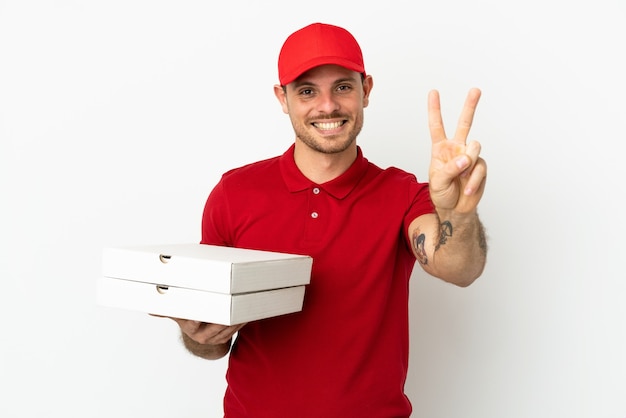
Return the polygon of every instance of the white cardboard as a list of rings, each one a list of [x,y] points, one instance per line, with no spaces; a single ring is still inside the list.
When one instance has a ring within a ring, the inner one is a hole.
[[[170,317],[181,318],[226,325],[232,325],[300,311],[302,310],[305,286],[297,286],[272,290],[232,295],[177,287],[165,287],[157,284],[104,277],[100,277],[97,283],[97,300],[99,305],[109,307],[126,309]]]
[[[104,248],[103,253],[103,276],[113,278],[228,294],[234,294],[305,285],[309,283],[312,264],[312,258],[308,256],[237,248],[205,245],[204,244],[173,244],[142,246]]]

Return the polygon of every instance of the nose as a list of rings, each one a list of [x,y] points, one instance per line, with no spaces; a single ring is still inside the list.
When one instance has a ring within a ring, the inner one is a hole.
[[[332,91],[327,92],[319,93],[317,105],[317,109],[320,113],[327,114],[331,114],[337,111],[340,107],[339,101]]]

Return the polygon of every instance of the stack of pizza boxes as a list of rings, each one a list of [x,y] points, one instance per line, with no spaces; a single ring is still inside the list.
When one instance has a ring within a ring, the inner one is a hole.
[[[151,314],[228,325],[238,324],[280,315],[302,311],[306,284],[310,283],[312,260],[310,256],[199,244],[169,244],[162,245],[110,247],[103,250],[102,259],[102,275],[97,282],[97,300],[99,305],[145,312]]]

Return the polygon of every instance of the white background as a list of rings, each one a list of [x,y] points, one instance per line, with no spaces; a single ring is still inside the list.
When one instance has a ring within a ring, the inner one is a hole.
[[[411,284],[411,363],[407,390],[418,418],[626,417],[626,292],[624,264],[625,95],[626,4],[622,0],[434,1],[230,1],[52,1],[0,0],[0,319],[3,325],[0,346],[1,417],[220,417],[226,361],[206,362],[188,355],[179,343],[177,326],[167,319],[95,306],[95,279],[100,275],[101,249],[109,245],[199,241],[201,212],[208,193],[224,170],[283,152],[294,141],[290,125],[273,96],[278,51],[286,35],[311,22],[322,21],[347,27],[359,40],[375,84],[360,143],[367,157],[380,166],[399,166],[426,180],[430,143],[426,121],[427,91],[439,88],[449,133],[453,131],[466,92],[475,85],[484,91],[471,137],[481,141],[490,177],[480,211],[489,235],[489,262],[483,277],[468,289],[457,289],[416,271]]]

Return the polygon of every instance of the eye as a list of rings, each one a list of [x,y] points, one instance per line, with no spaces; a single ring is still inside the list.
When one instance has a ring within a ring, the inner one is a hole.
[[[313,90],[310,88],[304,88],[300,90],[299,90],[298,94],[302,96],[309,96],[313,94]]]
[[[342,92],[348,92],[352,90],[352,86],[347,84],[342,84],[337,87],[337,91]]]

